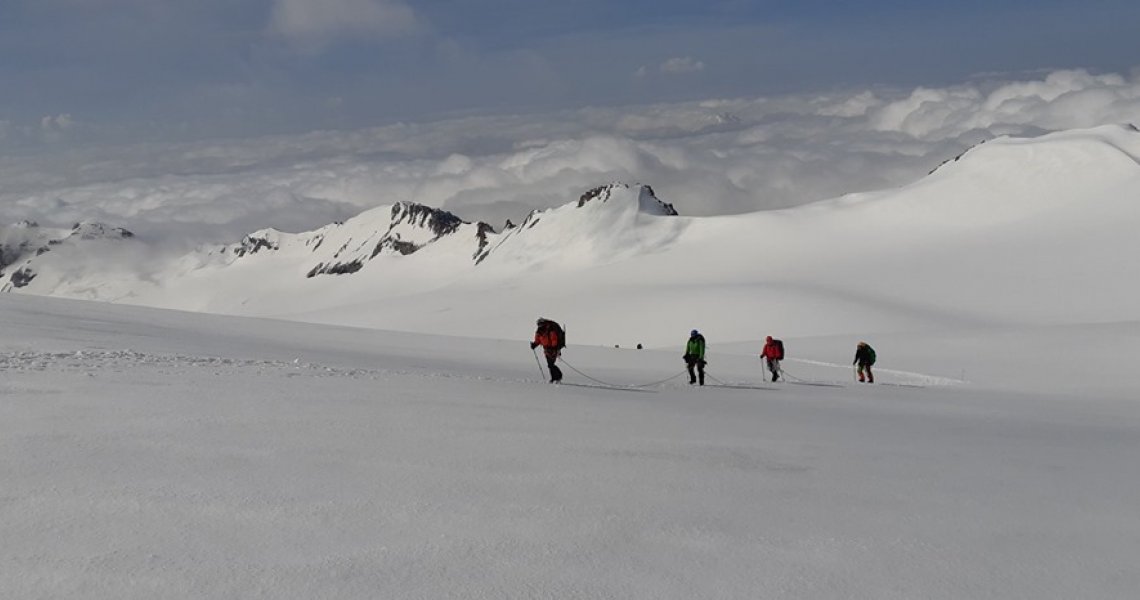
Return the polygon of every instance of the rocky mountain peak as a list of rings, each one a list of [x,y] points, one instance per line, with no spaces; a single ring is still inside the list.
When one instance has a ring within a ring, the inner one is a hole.
[[[430,231],[438,237],[454,233],[465,221],[451,213],[443,210],[412,202],[399,202],[392,206],[391,215],[391,229],[402,224],[406,224],[426,229]]]
[[[638,184],[631,185],[619,182],[609,184],[593,188],[582,194],[577,203],[577,207],[581,208],[590,202],[607,202],[618,191],[637,190],[640,209],[644,212],[666,216],[679,216],[672,204],[666,203],[657,198],[652,188],[648,185]]]
[[[99,222],[92,222],[84,221],[73,224],[69,238],[75,237],[86,240],[103,239],[128,239],[134,237],[133,233],[123,228],[109,226]]]
[[[263,229],[245,236],[240,243],[232,249],[233,253],[238,257],[243,257],[249,255],[255,254],[263,250],[277,251],[280,248],[282,232],[274,229]]]

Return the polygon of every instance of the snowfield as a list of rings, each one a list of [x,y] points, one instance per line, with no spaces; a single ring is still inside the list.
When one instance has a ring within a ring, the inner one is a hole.
[[[470,598],[1135,599],[1140,588],[1140,307],[1140,132],[1132,126],[1108,126],[982,143],[911,185],[780,210],[716,217],[682,217],[687,201],[640,185],[605,185],[498,232],[426,206],[392,203],[310,232],[257,231],[236,244],[171,257],[154,251],[144,236],[93,223],[66,230],[24,224],[0,230],[0,267],[8,293],[0,302],[0,598],[301,598]],[[528,344],[537,316],[566,324],[565,384],[550,386]],[[709,339],[709,386],[688,386],[680,354],[694,326]],[[757,354],[768,333],[787,342],[786,382],[764,382]],[[853,383],[851,361],[860,339],[878,351],[876,386]]]
[[[0,540],[0,598],[680,598],[995,598],[1133,598],[1140,587],[1140,405],[1131,363],[1140,353],[1140,323],[991,328],[874,337],[883,385],[865,386],[850,381],[855,337],[788,338],[790,383],[764,383],[753,343],[709,338],[711,386],[689,387],[680,375],[685,328],[666,349],[641,350],[572,344],[565,353],[567,386],[546,385],[528,345],[533,318],[525,314],[503,340],[447,337],[171,311],[20,295],[0,295]],[[621,386],[671,380],[643,388],[604,387],[583,375]]]
[[[1105,126],[1025,138],[1003,137],[981,144],[906,187],[853,195],[784,210],[714,217],[671,216],[661,202],[674,203],[681,215],[701,198],[676,198],[647,186],[614,184],[585,204],[574,202],[534,213],[511,229],[494,233],[422,207],[385,206],[301,235],[259,230],[240,244],[204,249],[170,261],[152,255],[142,239],[69,241],[11,263],[3,272],[10,279],[37,273],[17,292],[118,302],[168,308],[436,334],[496,338],[542,315],[566,323],[572,344],[674,345],[676,332],[698,327],[720,341],[757,340],[768,334],[791,337],[1020,328],[1139,321],[1140,235],[1140,131],[1128,126]]]

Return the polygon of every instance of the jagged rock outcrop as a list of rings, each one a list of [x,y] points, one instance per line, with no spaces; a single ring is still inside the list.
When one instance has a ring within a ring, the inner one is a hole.
[[[13,273],[10,279],[11,285],[15,288],[21,288],[27,286],[37,275],[34,269],[27,267],[23,267]]]
[[[102,223],[94,222],[78,222],[73,225],[71,233],[67,238],[76,238],[85,240],[106,239],[128,239],[134,237],[133,233],[125,229],[116,227],[111,227]]]
[[[449,212],[414,203],[402,202],[393,205],[391,211],[391,223],[387,231],[376,245],[369,258],[373,258],[386,250],[391,250],[402,255],[409,255],[444,236],[453,234],[466,222]],[[418,244],[414,239],[422,239],[419,233],[430,232],[431,238]]]
[[[614,183],[594,188],[581,195],[576,206],[580,208],[592,201],[606,202],[611,198],[615,191],[637,189],[639,193],[639,200],[642,204],[641,209],[647,212],[668,216],[675,216],[679,214],[672,205],[659,200],[650,186],[646,185],[632,186],[621,183]]]
[[[233,254],[239,257],[255,254],[263,250],[267,250],[274,251],[280,249],[280,238],[282,233],[273,229],[266,229],[245,236],[239,244],[232,249]],[[227,250],[223,248],[223,253]]]

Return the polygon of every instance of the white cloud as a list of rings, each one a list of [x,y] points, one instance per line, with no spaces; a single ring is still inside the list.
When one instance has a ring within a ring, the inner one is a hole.
[[[76,123],[70,114],[65,113],[57,115],[48,115],[40,118],[38,137],[42,142],[55,143],[60,142],[66,138],[66,133],[74,127]]]
[[[893,102],[875,111],[871,125],[876,130],[901,132],[919,138],[946,138],[969,130],[1005,126],[1031,126],[1046,129],[1058,129],[1093,126],[1098,124],[1133,122],[1140,120],[1140,85],[1135,77],[1128,79],[1117,74],[1093,75],[1081,69],[1052,72],[1042,80],[1011,82],[985,88],[974,85],[965,85],[939,89],[918,88],[907,97]]]
[[[795,205],[846,193],[893,187],[917,180],[939,163],[978,141],[1006,133],[1023,134],[1111,123],[1140,123],[1140,76],[1096,75],[1081,71],[1060,71],[1039,79],[911,90],[856,89],[845,92],[570,111],[541,115],[478,117],[341,132],[333,131],[232,141],[83,149],[0,164],[0,223],[29,219],[64,225],[83,219],[98,219],[134,230],[142,237],[173,236],[190,241],[233,241],[249,231],[268,226],[297,231],[344,219],[366,208],[407,199],[446,208],[465,218],[486,220],[499,227],[507,217],[518,222],[529,210],[569,202],[590,187],[616,179],[651,184],[661,197],[688,215],[724,214]],[[48,119],[52,128],[71,121],[60,115]]]
[[[705,63],[690,57],[675,57],[665,60],[659,67],[659,71],[664,74],[684,74],[702,71],[705,67]]]
[[[417,19],[412,7],[399,0],[275,0],[270,19],[269,32],[302,46],[317,47],[343,38],[380,38],[409,33],[417,27]]]
[[[68,130],[76,124],[70,113],[55,115],[56,116],[49,115],[42,117],[40,124],[43,131],[54,131],[56,132]]]

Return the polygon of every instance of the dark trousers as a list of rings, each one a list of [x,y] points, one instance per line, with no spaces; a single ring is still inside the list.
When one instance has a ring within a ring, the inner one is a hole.
[[[874,377],[871,368],[871,364],[859,363],[857,372],[859,381],[862,382],[874,383]],[[866,378],[864,378],[864,373],[866,374]]]
[[[698,360],[696,361],[687,361],[687,368],[690,379],[690,384],[697,383],[699,378],[699,385],[705,385],[705,374],[704,369],[706,364],[704,360]],[[695,367],[696,372],[693,371]]]
[[[772,378],[771,380],[774,382],[778,380],[781,370],[780,363],[780,359],[766,358],[767,367],[771,374]]]
[[[544,354],[546,358],[551,382],[556,382],[561,380],[563,376],[561,369],[555,364],[559,356],[558,351],[545,350]]]

